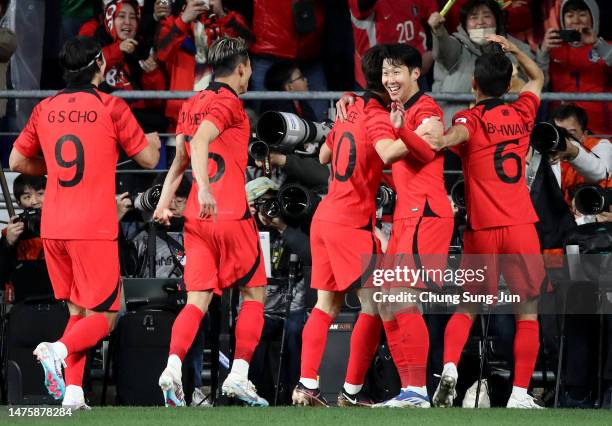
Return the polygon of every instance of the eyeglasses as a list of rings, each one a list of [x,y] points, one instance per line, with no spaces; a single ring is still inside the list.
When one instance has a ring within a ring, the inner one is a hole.
[[[289,80],[288,83],[289,84],[290,84],[297,81],[302,80],[306,80],[306,76],[305,76],[302,74],[299,75],[299,76],[294,79]]]

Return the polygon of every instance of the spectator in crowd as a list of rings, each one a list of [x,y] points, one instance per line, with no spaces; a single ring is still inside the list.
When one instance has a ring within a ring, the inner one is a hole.
[[[10,219],[8,226],[2,230],[0,241],[0,285],[4,287],[9,285],[13,287],[14,293],[14,302],[18,302],[27,298],[36,297],[42,297],[53,300],[53,293],[44,257],[42,242],[38,233],[26,228],[24,222],[15,216]],[[31,218],[40,227],[40,210],[45,196],[46,177],[18,175],[13,184],[13,193],[20,208],[38,212],[37,219]]]
[[[103,23],[95,29],[94,35],[103,47],[103,54],[107,64],[103,82],[99,88],[107,93],[116,90],[164,90],[166,87],[164,74],[155,58],[152,48],[139,33],[141,17],[141,11],[139,3],[135,0],[111,0],[106,6],[103,17]],[[139,123],[146,132],[165,130],[165,118],[162,108],[163,104],[160,100],[134,101],[130,106]],[[81,35],[91,33],[92,28],[88,22],[82,27]]]
[[[265,86],[267,90],[272,91],[304,92],[309,90],[308,80],[297,64],[291,61],[282,61],[274,64],[268,69],[265,79]],[[261,112],[270,111],[277,111],[290,112],[310,121],[317,121],[314,112],[308,103],[298,100],[270,100],[261,102]]]
[[[321,42],[324,22],[325,0],[303,0],[287,1],[267,0],[253,0],[254,7],[253,14],[253,29],[255,37],[255,42],[250,48],[253,71],[250,84],[250,90],[256,91],[264,89],[266,72],[274,63],[284,59],[298,62],[300,68],[308,78],[310,89],[316,91],[322,91],[327,90],[327,85],[322,64],[320,60]],[[327,101],[308,101],[314,111],[318,121],[324,120],[327,116]],[[260,103],[255,103],[256,109],[260,108]]]
[[[253,357],[252,364],[259,366],[250,370],[252,381],[264,396],[273,398],[274,387],[267,384],[276,382],[276,368],[266,368],[266,366],[278,366],[277,361],[272,352],[270,342],[279,339],[285,326],[285,345],[281,383],[281,388],[288,392],[282,394],[282,402],[287,402],[291,391],[297,383],[300,371],[301,335],[306,320],[305,302],[307,290],[310,284],[311,259],[309,237],[297,227],[290,226],[280,217],[271,218],[265,213],[264,203],[276,197],[279,186],[267,177],[260,177],[247,183],[245,187],[250,210],[258,223],[260,230],[270,232],[270,244],[271,274],[273,279],[269,281],[266,290],[267,295],[264,310],[264,326],[260,343]],[[285,318],[287,302],[285,295],[289,273],[290,254],[296,254],[299,259],[298,275],[292,291],[289,316]]]
[[[541,49],[538,55],[550,77],[550,89],[554,92],[577,92],[581,93],[598,92],[609,92],[612,86],[610,68],[612,64],[612,47],[610,43],[598,37],[600,24],[599,19],[599,8],[595,0],[564,0],[561,5],[561,13],[559,23],[561,31],[572,30],[578,31],[579,40],[571,41],[562,38],[559,30],[551,27],[546,33]],[[597,134],[606,134],[612,130],[610,123],[612,119],[612,113],[609,102],[577,102],[577,105],[584,109],[589,117],[590,129]]]
[[[182,9],[177,9],[181,3],[175,2],[170,16],[168,9],[161,6],[159,0],[156,4],[156,15],[160,20],[160,30],[156,41],[157,53],[157,59],[165,64],[169,79],[169,90],[198,91],[205,89],[212,80],[212,70],[206,61],[208,49],[214,41],[222,36],[241,37],[248,41],[253,41],[253,37],[245,19],[237,13],[224,9],[222,0],[211,0],[207,2],[200,0],[187,0]],[[171,128],[174,129],[183,100],[169,100],[166,106],[166,115],[171,121]]]
[[[378,44],[406,43],[416,48],[422,56],[423,64],[421,75],[426,76],[433,64],[433,56],[426,43],[426,27],[427,18],[437,11],[438,7],[435,0],[349,0],[349,6],[351,14],[355,44],[355,77],[359,88],[365,88],[365,81],[361,68],[361,59],[364,53],[371,47]]]
[[[445,18],[436,12],[431,15],[428,21],[433,33],[433,56],[435,60],[433,93],[443,92],[464,93],[472,91],[472,80],[476,59],[482,55],[484,46],[488,45],[487,36],[494,34],[506,36],[502,12],[498,3],[494,0],[469,0],[461,9],[461,24],[451,36],[444,26]],[[448,126],[455,112],[466,108],[466,104],[443,102],[439,102],[444,111],[445,120]],[[520,49],[533,58],[528,46],[508,34],[507,38]],[[518,76],[526,82],[522,69]],[[514,57],[509,56],[516,68],[517,62]]]

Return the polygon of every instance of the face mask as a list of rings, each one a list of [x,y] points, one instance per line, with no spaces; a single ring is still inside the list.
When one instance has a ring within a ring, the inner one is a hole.
[[[475,44],[479,45],[483,45],[488,43],[487,36],[495,34],[496,28],[492,27],[487,28],[483,28],[475,29],[468,30],[469,37]]]

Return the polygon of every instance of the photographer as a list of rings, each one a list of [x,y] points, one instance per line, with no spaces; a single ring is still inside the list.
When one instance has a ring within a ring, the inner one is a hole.
[[[40,211],[45,194],[46,178],[23,175],[18,175],[13,184],[13,193],[20,208],[25,209],[35,214],[28,215],[27,224],[18,216],[12,217],[7,227],[2,230],[0,241],[0,286],[12,285],[14,289],[14,300],[8,302],[18,302],[29,297],[41,297],[54,298],[49,277],[44,258],[44,254],[39,232],[40,228]]]
[[[271,270],[273,280],[269,280],[266,290],[267,295],[264,311],[264,326],[260,343],[253,357],[252,364],[260,367],[251,369],[252,380],[265,397],[273,396],[273,387],[267,389],[265,384],[276,380],[276,369],[270,368],[267,375],[264,371],[270,357],[276,358],[269,350],[269,343],[282,335],[283,323],[285,328],[285,347],[281,383],[281,388],[290,391],[298,382],[300,370],[301,336],[305,321],[305,303],[306,293],[310,285],[310,276],[311,260],[309,237],[297,227],[289,226],[281,216],[272,218],[266,213],[265,203],[276,198],[279,186],[267,177],[261,177],[247,183],[245,187],[250,210],[256,218],[259,228],[270,232]],[[291,302],[289,315],[285,318],[287,303],[285,296],[291,254],[295,254],[299,257],[298,274],[290,296]],[[289,393],[282,396],[283,401],[288,401]],[[265,395],[265,391],[272,392],[272,395]]]
[[[612,185],[612,145],[609,140],[596,138],[589,135],[587,114],[585,110],[575,104],[568,104],[558,107],[551,116],[557,126],[565,129],[573,138],[567,138],[567,148],[556,155],[555,159],[561,160],[561,187],[565,194],[566,200],[571,201],[569,195],[580,183],[599,183],[604,187],[608,178],[608,186]]]
[[[538,62],[544,64],[544,71],[548,70],[550,78],[550,91],[555,92],[575,92],[582,93],[610,91],[610,67],[612,63],[612,47],[609,42],[598,37],[600,25],[599,16],[599,8],[595,0],[566,0],[562,2],[559,24],[561,30],[552,28],[547,31],[538,56]],[[584,109],[590,118],[591,130],[597,133],[606,133],[611,131],[609,107],[607,102],[578,102],[577,105]]]

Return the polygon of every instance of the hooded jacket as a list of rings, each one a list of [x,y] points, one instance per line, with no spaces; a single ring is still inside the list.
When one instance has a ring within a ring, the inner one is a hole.
[[[438,93],[446,92],[457,93],[467,93],[472,91],[472,82],[476,59],[483,54],[481,47],[473,42],[463,27],[459,25],[456,32],[450,35],[444,29],[440,35],[433,35],[433,56],[435,60],[433,92]],[[444,102],[438,102],[444,112],[445,121],[447,126],[451,126],[452,117],[457,112],[468,107],[468,104]],[[534,57],[530,50],[528,45],[507,34],[507,39],[513,43],[520,49],[525,52],[533,59]],[[514,65],[518,64],[513,55],[508,55]],[[520,71],[519,76],[526,78]]]
[[[548,71],[550,82],[550,91],[555,92],[578,92],[585,93],[609,92],[612,85],[612,75],[610,68],[612,64],[612,45],[601,38],[592,45],[573,44],[563,43],[560,47],[552,49],[548,52],[538,51],[538,59],[543,65],[543,69]],[[577,102],[575,103],[586,111],[589,119],[589,129],[596,133],[607,133],[611,131],[612,111],[608,102]],[[599,9],[595,0],[583,0],[590,11],[595,35],[599,34]],[[565,6],[569,0],[564,0],[561,5],[560,21],[559,25],[561,29],[565,29],[563,17]]]

